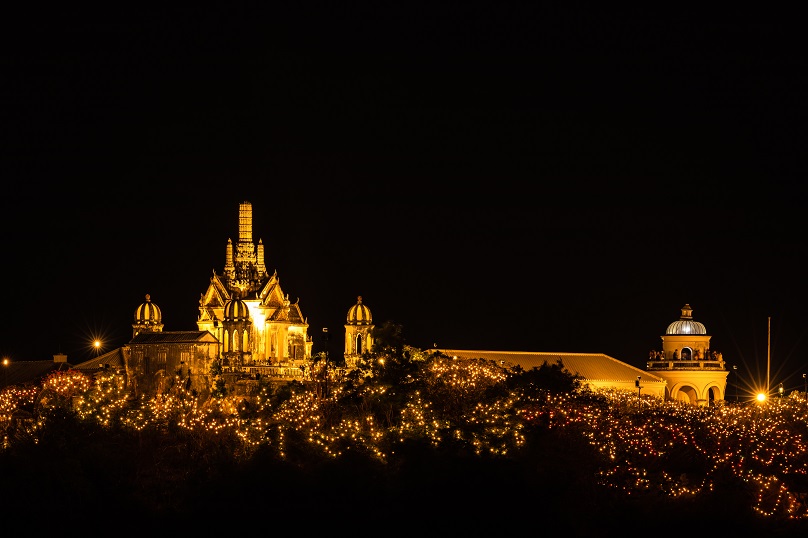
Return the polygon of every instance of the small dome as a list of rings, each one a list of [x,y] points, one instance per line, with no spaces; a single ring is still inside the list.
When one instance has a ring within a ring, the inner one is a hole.
[[[358,295],[358,303],[350,308],[347,314],[347,323],[351,325],[368,325],[372,323],[372,316],[369,308],[362,304],[362,297]]]
[[[139,325],[162,325],[162,317],[160,308],[151,302],[149,293],[145,295],[146,302],[140,305],[136,310],[134,317],[135,323]]]
[[[224,308],[224,321],[232,322],[243,321],[250,321],[250,316],[249,309],[246,303],[239,298],[234,298],[225,303]]]
[[[674,322],[669,325],[666,331],[665,335],[705,335],[707,334],[705,326],[701,323],[692,320],[692,309],[688,303],[681,310],[681,315],[680,320]]]

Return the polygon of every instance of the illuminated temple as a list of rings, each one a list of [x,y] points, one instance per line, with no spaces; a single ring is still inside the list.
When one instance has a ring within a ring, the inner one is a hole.
[[[229,238],[226,247],[224,269],[220,275],[214,270],[207,289],[200,297],[197,325],[200,331],[209,331],[220,341],[220,353],[226,367],[289,365],[298,366],[311,358],[312,338],[307,334],[308,324],[302,313],[297,299],[293,304],[283,291],[276,271],[270,275],[267,271],[263,241],[259,239],[257,245],[252,241],[252,203],[244,201],[239,205],[238,239],[235,244]]]
[[[315,378],[315,364],[309,327],[297,299],[293,303],[283,290],[277,271],[270,273],[267,266],[263,241],[253,242],[252,203],[245,201],[239,204],[237,241],[227,240],[222,272],[213,271],[207,287],[200,295],[196,331],[164,331],[161,309],[145,294],[145,301],[135,309],[131,339],[127,345],[72,367],[88,373],[112,369],[120,373],[135,396],[166,390],[178,378],[202,395],[212,391],[215,376],[224,380],[229,393],[248,396],[257,388],[259,379],[311,381]],[[645,370],[604,354],[592,353],[515,352],[451,349],[430,350],[460,359],[480,358],[494,361],[504,367],[518,367],[528,370],[561,361],[565,369],[594,389],[606,388],[632,390],[641,395],[705,406],[725,399],[728,372],[722,354],[712,349],[706,327],[693,319],[691,305],[685,304],[678,319],[669,324],[661,337],[661,349],[650,351]],[[373,350],[373,319],[370,311],[360,295],[346,314],[343,355],[345,368],[352,369],[364,353]],[[35,366],[44,372],[66,363],[66,357],[60,353],[49,366],[47,361],[19,361],[5,372],[20,371],[27,365],[33,377]]]
[[[263,241],[253,242],[252,205],[246,201],[239,204],[237,241],[227,240],[222,273],[214,269],[207,288],[200,296],[196,331],[165,331],[161,310],[147,293],[144,302],[135,309],[131,340],[128,345],[76,366],[80,370],[91,372],[98,369],[116,368],[123,374],[134,395],[165,391],[177,375],[190,387],[204,395],[212,390],[214,382],[211,370],[216,362],[222,367],[220,374],[230,392],[248,397],[257,386],[260,378],[281,381],[313,379],[312,356],[312,339],[298,301],[292,302],[282,288],[276,271],[270,274],[267,268]],[[351,368],[362,354],[372,348],[372,314],[359,296],[356,304],[348,309],[345,326],[345,362]]]

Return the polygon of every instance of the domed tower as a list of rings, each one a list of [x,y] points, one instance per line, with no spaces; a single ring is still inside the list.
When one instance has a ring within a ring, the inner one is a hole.
[[[652,351],[646,369],[668,381],[667,398],[700,405],[708,405],[724,399],[728,374],[722,354],[710,349],[710,338],[704,324],[693,320],[691,306],[687,303],[682,307],[680,319],[669,324],[662,338],[662,351]]]
[[[248,305],[239,296],[227,301],[224,306],[222,325],[223,356],[226,364],[232,367],[251,364],[252,322]]]
[[[356,361],[365,352],[371,352],[373,344],[371,333],[374,326],[372,322],[372,315],[369,308],[363,304],[361,295],[357,299],[357,303],[348,310],[345,327],[345,345],[344,356],[347,368],[352,368],[356,366]]]
[[[133,332],[133,338],[138,334],[142,332],[161,332],[163,328],[161,309],[155,304],[150,301],[150,295],[146,293],[145,298],[146,302],[140,305],[136,310],[134,315]]]

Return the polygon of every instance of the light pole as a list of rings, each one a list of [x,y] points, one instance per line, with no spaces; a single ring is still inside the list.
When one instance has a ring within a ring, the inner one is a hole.
[[[804,380],[804,394],[807,398],[808,396],[808,381],[806,381],[806,375],[807,374],[803,373],[802,376]]]
[[[325,397],[328,397],[328,379],[329,373],[328,369],[329,363],[328,365],[329,360],[328,345],[328,328],[323,328],[322,330],[324,334],[325,354],[325,370],[324,393]]]
[[[635,385],[638,389],[638,408],[641,402],[641,386],[640,384],[641,376],[637,376],[635,383]]]
[[[4,373],[4,379],[3,387],[4,389],[7,385],[7,379],[8,365],[10,364],[10,360],[6,357],[2,360],[3,369]]]
[[[737,374],[737,365],[733,365],[734,379],[734,386],[735,398],[736,404],[738,401],[738,395]]]
[[[780,397],[781,399],[783,396],[784,390],[783,383],[780,383],[778,389]]]

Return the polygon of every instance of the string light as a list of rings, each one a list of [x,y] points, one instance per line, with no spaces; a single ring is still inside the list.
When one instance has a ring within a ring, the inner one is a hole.
[[[354,450],[388,463],[395,456],[398,445],[412,439],[427,440],[437,448],[446,442],[461,443],[477,454],[504,458],[524,447],[529,429],[554,430],[581,437],[602,457],[596,481],[603,487],[629,496],[648,493],[672,498],[695,497],[709,493],[729,473],[755,493],[752,508],[764,517],[808,520],[808,507],[791,485],[808,479],[808,444],[802,435],[808,428],[808,402],[805,394],[794,392],[791,396],[743,406],[721,405],[702,407],[650,398],[638,410],[635,391],[581,389],[562,394],[512,387],[508,382],[516,374],[490,361],[452,360],[448,357],[423,364],[417,389],[404,386],[415,378],[406,377],[403,386],[377,384],[370,378],[347,393],[345,386],[337,385],[326,399],[312,391],[301,390],[284,399],[276,398],[271,384],[264,385],[248,398],[232,396],[202,401],[179,380],[170,378],[162,391],[152,399],[134,401],[121,376],[106,372],[93,378],[74,370],[54,372],[37,388],[8,387],[0,393],[0,425],[10,422],[15,411],[32,406],[71,405],[80,418],[106,427],[115,424],[137,431],[178,429],[203,439],[229,439],[236,457],[249,457],[259,447],[271,447],[280,458],[289,456],[291,433],[325,457],[335,458]],[[398,416],[390,413],[390,398],[404,397]],[[30,421],[27,434],[35,437],[42,423]],[[360,404],[346,405],[340,402],[347,396]],[[8,447],[13,440],[5,437],[1,446]]]

